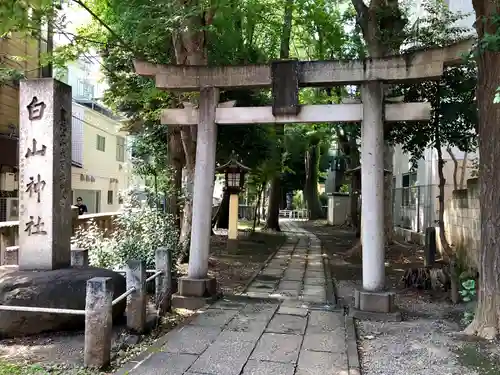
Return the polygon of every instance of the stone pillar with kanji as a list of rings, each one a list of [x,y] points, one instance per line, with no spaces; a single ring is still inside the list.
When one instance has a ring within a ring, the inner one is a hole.
[[[71,87],[51,78],[22,81],[20,85],[20,126],[19,149],[19,269],[24,270],[51,270],[70,266],[71,258],[70,240],[72,232],[71,191],[71,118],[72,112]]]

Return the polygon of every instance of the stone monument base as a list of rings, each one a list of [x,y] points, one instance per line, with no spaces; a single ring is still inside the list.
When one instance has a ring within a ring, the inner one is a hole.
[[[126,289],[126,280],[121,274],[105,269],[90,267],[67,268],[48,271],[27,271],[21,270],[16,266],[1,266],[0,271],[0,305],[85,310],[86,302],[86,285],[88,280],[95,277],[108,277],[112,278],[114,293],[114,298],[124,293]],[[44,332],[70,330],[82,330],[85,326],[85,316],[81,315],[57,314],[0,310],[0,337],[10,337],[31,335]],[[126,305],[125,301],[113,306],[113,319],[123,317]]]
[[[216,300],[218,296],[217,289],[217,283],[215,278],[194,279],[187,277],[182,277],[178,279],[178,293],[175,293],[172,297],[172,307],[177,308],[182,308],[192,310],[196,310]]]
[[[397,309],[394,302],[395,293],[382,291],[383,292],[375,292],[363,290],[355,290],[354,299],[354,309],[352,310],[350,315],[355,318],[362,320],[398,321],[401,321],[401,314]]]

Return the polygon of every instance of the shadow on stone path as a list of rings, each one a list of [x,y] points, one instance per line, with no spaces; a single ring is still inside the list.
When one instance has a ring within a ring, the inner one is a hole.
[[[320,239],[289,221],[283,221],[282,225],[287,232],[287,240],[240,296],[229,296],[202,310],[188,323],[171,331],[157,342],[142,358],[115,373],[121,375],[168,375],[199,374],[222,375],[327,375],[349,375],[346,342],[346,322],[343,311],[335,310],[332,279],[323,263],[329,261],[322,257]]]

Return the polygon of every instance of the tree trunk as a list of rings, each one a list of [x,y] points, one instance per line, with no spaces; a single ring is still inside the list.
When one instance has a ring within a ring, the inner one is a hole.
[[[279,212],[281,200],[281,163],[283,150],[282,149],[282,139],[284,135],[284,125],[275,125],[276,135],[279,139],[278,146],[278,172],[271,182],[271,190],[269,198],[269,202],[268,213],[265,226],[265,229],[269,230],[280,231],[279,222]],[[286,0],[282,27],[282,31],[280,49],[280,58],[285,59],[289,58],[289,50],[292,25],[293,5],[293,0]]]
[[[458,162],[450,147],[448,147],[447,150],[448,153],[452,159],[452,160],[454,164],[453,177],[453,182],[454,190],[458,190],[458,180],[457,176],[458,172]]]
[[[207,65],[206,35],[207,25],[211,24],[213,17],[214,9],[209,8],[205,11],[197,14],[196,12],[185,20],[181,26],[172,33],[172,39],[175,51],[176,63],[180,65]],[[189,258],[191,230],[192,226],[192,199],[194,180],[194,176],[196,157],[196,144],[197,126],[184,126],[180,128],[180,136],[185,157],[186,181],[186,188],[180,239],[181,253],[179,257],[179,262],[186,262]],[[183,1],[178,4],[181,8],[198,8],[197,0]]]
[[[180,239],[181,253],[178,259],[181,262],[186,262],[189,260],[190,240],[192,225],[193,197],[196,154],[196,126],[186,126],[181,129],[181,138],[185,156],[185,178],[186,184],[184,198],[184,205]]]
[[[219,210],[217,221],[217,228],[220,229],[228,229],[229,219],[229,206],[230,196],[229,192],[225,189],[221,203],[220,212]]]
[[[438,204],[438,221],[440,242],[445,256],[450,261],[450,269],[451,287],[450,296],[453,303],[459,303],[459,282],[458,278],[456,256],[448,242],[446,236],[444,219],[445,201],[445,188],[446,180],[443,173],[444,163],[442,152],[442,146],[439,126],[440,126],[438,110],[434,114],[435,142],[435,147],[437,152],[438,160],[439,189]],[[436,84],[436,101],[434,108],[440,108],[440,90],[439,81]]]
[[[273,178],[271,183],[270,192],[268,200],[268,207],[266,220],[264,228],[267,230],[277,231],[277,232],[281,231],[279,224],[279,209],[281,198],[281,190],[280,188],[281,176],[279,175]]]
[[[358,206],[359,197],[361,189],[361,181],[360,176],[356,173],[351,173],[350,199],[350,223],[357,232],[361,231],[360,230],[360,216]],[[351,152],[350,169],[357,168],[360,164],[360,156],[358,151],[351,148]]]
[[[467,169],[468,154],[466,151],[464,154],[464,157],[462,161],[461,173],[460,178],[459,187],[460,189],[464,189],[464,185],[465,177]]]
[[[180,204],[179,195],[182,189],[182,172],[184,161],[184,152],[182,146],[182,142],[180,137],[180,133],[178,129],[172,129],[169,131],[168,148],[168,154],[169,164],[173,170],[173,174],[171,182],[172,186],[171,192],[168,197],[167,204],[167,212],[173,216],[179,235],[180,235],[181,224],[180,215]]]
[[[260,224],[260,208],[262,196],[262,193],[264,188],[264,184],[262,184],[259,188],[258,192],[257,193],[257,200],[256,205],[254,211],[253,223],[252,232],[255,232],[256,226],[259,222]]]
[[[464,332],[474,334],[487,339],[493,339],[499,333],[500,323],[500,261],[500,209],[500,173],[498,173],[498,162],[500,158],[500,127],[498,123],[500,119],[500,105],[492,103],[497,88],[500,84],[500,53],[493,51],[480,49],[477,56],[478,70],[477,95],[478,108],[479,148],[480,161],[479,174],[481,218],[481,243],[479,254],[479,279],[478,302],[474,319]],[[475,25],[480,42],[484,38],[485,34],[498,35],[499,31],[493,22],[493,18],[498,14],[498,2],[489,0],[473,0],[477,21]]]
[[[307,208],[309,211],[309,217],[312,221],[323,217],[323,212],[319,201],[318,190],[318,174],[319,148],[317,144],[311,145],[310,146],[305,155],[305,171],[306,179],[305,177],[304,198]]]

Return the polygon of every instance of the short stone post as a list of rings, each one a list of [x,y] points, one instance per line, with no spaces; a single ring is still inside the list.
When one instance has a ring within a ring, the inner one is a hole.
[[[101,368],[109,364],[110,360],[112,337],[112,311],[113,289],[112,278],[93,278],[87,281],[86,300],[84,360],[85,367]]]
[[[155,300],[160,316],[164,316],[167,312],[171,311],[172,285],[172,260],[171,251],[165,247],[161,247],[156,250],[156,270],[164,272],[156,278],[155,283]]]
[[[89,256],[88,251],[87,249],[72,247],[71,250],[71,266],[74,267],[87,267],[89,264]]]
[[[132,260],[127,262],[126,277],[126,287],[128,291],[131,288],[135,288],[135,291],[127,297],[126,313],[127,319],[127,328],[136,333],[142,333],[145,327],[146,319],[146,266],[144,261]]]

